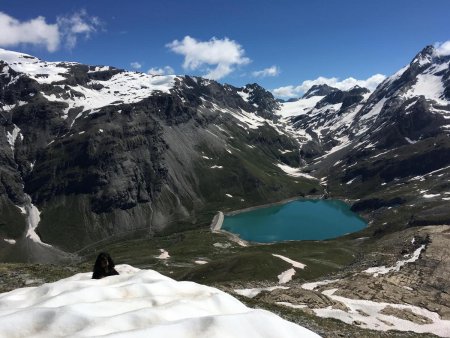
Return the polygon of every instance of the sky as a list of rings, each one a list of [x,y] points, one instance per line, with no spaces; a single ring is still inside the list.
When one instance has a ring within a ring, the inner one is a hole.
[[[128,1],[86,0],[63,1],[59,0],[0,0],[0,48],[24,52],[48,61],[73,61],[93,65],[109,65],[125,69],[156,74],[183,74],[203,76],[237,86],[255,82],[270,90],[280,98],[299,97],[313,84],[326,83],[344,89],[357,84],[373,89],[378,83],[404,66],[424,47],[450,40],[450,0],[309,0],[221,0],[132,0]]]

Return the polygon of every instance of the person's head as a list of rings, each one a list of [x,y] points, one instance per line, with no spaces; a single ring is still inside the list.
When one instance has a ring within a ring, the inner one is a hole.
[[[96,260],[94,267],[95,270],[107,271],[113,268],[114,268],[115,265],[111,257],[108,253],[104,252],[103,252],[99,254]]]

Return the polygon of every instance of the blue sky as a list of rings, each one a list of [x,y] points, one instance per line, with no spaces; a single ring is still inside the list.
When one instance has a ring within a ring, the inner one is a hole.
[[[409,62],[415,54],[427,45],[450,40],[450,0],[380,0],[376,1],[350,0],[339,1],[249,0],[198,0],[122,1],[100,0],[60,1],[0,0],[0,47],[32,54],[46,60],[65,60],[91,64],[104,64],[132,70],[132,64],[141,72],[167,73],[205,75],[237,86],[256,81],[268,89],[300,87],[291,95],[300,95],[305,81],[323,78],[339,82],[350,77],[364,81],[377,74],[390,75]],[[382,79],[380,75],[372,79],[374,83]],[[278,92],[288,94],[288,90]]]

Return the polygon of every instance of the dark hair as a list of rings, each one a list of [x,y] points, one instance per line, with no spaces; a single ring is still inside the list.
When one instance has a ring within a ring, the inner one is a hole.
[[[118,275],[118,272],[114,269],[115,265],[109,253],[103,252],[101,252],[97,257],[93,269],[93,273],[92,278],[95,279],[101,279],[101,278],[113,275]],[[103,263],[107,260],[107,264],[105,267]]]

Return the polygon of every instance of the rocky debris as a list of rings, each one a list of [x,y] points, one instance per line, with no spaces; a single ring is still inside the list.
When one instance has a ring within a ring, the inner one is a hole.
[[[336,275],[322,278],[334,278],[330,282],[319,284],[312,290],[305,289],[298,280],[294,280],[289,283],[289,289],[282,290],[278,289],[268,292],[262,292],[251,300],[259,304],[278,304],[285,309],[289,308],[286,304],[292,304],[296,311],[309,315],[315,315],[315,310],[324,309],[341,310],[345,312],[351,312],[345,303],[338,300],[341,296],[351,300],[371,301],[379,310],[380,314],[396,317],[419,325],[432,324],[432,319],[408,307],[413,306],[429,311],[437,313],[442,320],[450,320],[450,297],[447,291],[450,287],[449,280],[450,254],[448,244],[450,237],[450,226],[432,226],[410,229],[388,235],[369,244],[379,249],[367,248],[368,255],[358,259],[358,264],[353,264],[349,270],[342,270]],[[399,270],[375,277],[363,272],[365,267],[383,264],[395,264],[396,260],[404,259],[422,245],[427,247],[416,261],[403,265]],[[373,316],[360,307],[356,312],[363,317]],[[394,324],[382,318],[376,318],[381,322],[394,328]],[[364,327],[362,321],[354,321],[352,325]],[[327,295],[332,290],[337,290],[333,292],[337,300]],[[241,288],[248,288],[253,286],[245,285],[240,285]],[[266,282],[263,287],[273,286]],[[359,336],[365,336],[362,330]],[[400,308],[403,304],[407,308]],[[395,306],[384,305],[387,303]]]
[[[3,263],[0,266],[0,293],[6,292],[23,287],[29,287],[41,285],[45,283],[57,281],[57,280],[71,276],[76,273],[88,271],[92,268],[86,264],[76,265],[71,265],[65,266],[44,264],[46,265],[34,264],[25,264]]]
[[[393,254],[398,260],[402,255],[406,255],[422,244],[427,244],[426,249],[417,261],[405,265],[397,272],[393,272],[375,277],[358,273],[336,282],[332,287],[338,288],[337,294],[350,298],[361,299],[398,304],[410,304],[425,308],[434,312],[438,312],[442,319],[450,320],[450,296],[445,290],[450,290],[450,269],[450,253],[448,245],[450,238],[450,226],[434,226],[413,230],[407,230],[394,235],[390,235],[388,239],[380,240],[385,246],[381,245],[380,252],[384,250]],[[404,246],[399,245],[404,237]],[[405,253],[405,246],[407,249],[408,253]]]
[[[391,315],[398,318],[403,319],[419,324],[430,324],[433,322],[429,318],[419,315],[415,313],[408,309],[400,309],[394,308],[390,306],[386,306],[385,308],[380,311],[380,313],[388,315]]]

